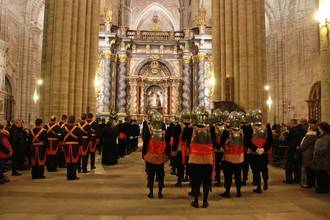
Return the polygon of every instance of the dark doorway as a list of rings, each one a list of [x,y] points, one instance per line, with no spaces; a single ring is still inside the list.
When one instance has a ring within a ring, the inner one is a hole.
[[[314,119],[320,121],[321,117],[321,83],[322,82],[318,81],[312,87],[310,91],[309,98],[307,101],[309,112],[309,119]]]

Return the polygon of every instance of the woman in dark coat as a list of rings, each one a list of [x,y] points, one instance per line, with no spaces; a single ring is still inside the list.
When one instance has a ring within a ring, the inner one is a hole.
[[[314,146],[317,139],[317,125],[313,124],[310,124],[308,131],[305,136],[301,143],[301,145],[296,149],[301,153],[302,163],[302,167],[305,169],[306,173],[306,183],[301,186],[304,188],[310,188],[314,186],[315,181],[314,172],[312,169],[312,163],[314,150]]]
[[[103,140],[103,144],[102,163],[104,165],[114,165],[118,163],[118,153],[119,155],[118,148],[118,139],[119,131],[115,124],[115,120],[111,119],[103,130],[102,138]]]
[[[329,191],[329,184],[328,173],[330,170],[330,127],[328,123],[327,122],[324,122],[320,123],[318,128],[320,133],[320,136],[316,141],[314,148],[314,153],[313,160],[312,164],[315,171],[316,181],[317,184],[316,193],[328,193]]]

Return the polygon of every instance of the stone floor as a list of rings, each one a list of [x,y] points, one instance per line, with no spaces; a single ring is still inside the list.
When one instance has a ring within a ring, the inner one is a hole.
[[[57,220],[82,220],[86,219],[90,220],[123,219],[127,220],[140,219],[165,220],[170,218],[174,220],[215,219],[242,219],[246,220],[253,219],[291,219],[330,219],[330,195],[316,195],[309,190],[305,190],[296,185],[285,185],[281,183],[283,171],[277,168],[271,168],[270,190],[264,194],[258,195],[252,193],[253,186],[243,187],[243,198],[222,199],[218,195],[224,188],[213,188],[210,198],[210,207],[206,209],[195,209],[190,207],[190,199],[187,195],[189,190],[188,186],[181,188],[174,188],[175,180],[174,176],[167,174],[166,178],[165,199],[161,200],[157,199],[150,200],[146,198],[147,190],[144,169],[144,163],[141,159],[140,153],[135,153],[121,160],[117,166],[111,167],[104,167],[100,165],[99,160],[95,172],[79,176],[80,180],[73,182],[65,181],[65,170],[55,173],[46,173],[47,178],[42,180],[32,180],[29,172],[24,172],[22,177],[11,177],[11,183],[0,186],[0,220],[22,219],[27,220],[31,219],[36,220],[42,219]]]

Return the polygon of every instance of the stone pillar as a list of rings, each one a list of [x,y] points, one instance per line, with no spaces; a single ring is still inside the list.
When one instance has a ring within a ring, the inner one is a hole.
[[[124,54],[119,54],[119,65],[118,76],[117,103],[117,109],[118,113],[125,114],[126,114],[127,96],[127,78],[126,80],[127,72],[127,57],[126,53]]]
[[[327,26],[320,24],[320,45],[321,67],[321,120],[329,122],[330,120],[330,24],[327,24]],[[320,3],[320,8],[322,8],[323,4],[327,1],[321,0]]]
[[[192,105],[191,98],[191,60],[191,56],[184,56],[183,59],[183,88],[182,101],[182,105],[183,109],[188,109],[190,110]]]
[[[111,51],[107,49],[103,52],[104,54],[104,59],[103,78],[102,76],[103,81],[102,92],[101,90],[102,96],[102,101],[101,99],[102,107],[102,112],[110,112],[111,107],[110,103],[111,95],[111,86],[112,82],[111,77],[111,55],[112,57]]]
[[[74,0],[70,1],[60,0],[45,0],[45,10],[43,50],[42,63],[42,78],[44,82],[40,96],[40,113],[43,118],[47,118],[51,115],[72,114],[78,116],[83,112],[89,111],[94,113],[96,108],[95,100],[96,102],[94,83],[97,65],[97,60],[100,0]]]
[[[138,88],[137,83],[134,79],[134,81],[130,82],[129,91],[129,96],[130,94],[129,101],[129,108],[130,106],[129,113],[132,114],[138,114],[138,105],[137,107],[138,101]]]
[[[5,92],[6,94],[5,87],[6,68],[7,60],[6,62],[7,56],[6,52],[8,47],[8,43],[0,39],[0,120],[4,120],[5,118]]]
[[[198,106],[201,107],[206,107],[206,103],[205,88],[206,90],[205,81],[205,57],[206,55],[202,53],[199,53],[198,56]]]
[[[213,50],[212,52],[213,56],[214,70],[216,81],[214,92],[213,101],[225,100],[226,87],[230,93],[229,99],[242,107],[246,110],[257,108],[264,109],[266,98],[263,89],[265,82],[265,11],[264,0],[234,0],[230,1],[224,0],[212,0],[212,19],[213,23],[212,32]],[[226,77],[233,79],[231,84],[225,85]]]

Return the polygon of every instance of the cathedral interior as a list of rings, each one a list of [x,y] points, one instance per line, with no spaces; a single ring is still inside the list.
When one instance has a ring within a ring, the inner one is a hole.
[[[79,1],[11,0],[0,0],[0,74],[1,80],[0,117],[8,120],[21,119],[30,124],[37,116],[46,117],[65,113],[78,116],[83,112],[91,112],[103,115],[114,111],[124,115],[130,115],[142,120],[151,108],[155,108],[167,118],[173,118],[176,112],[198,106],[202,106],[209,110],[216,108],[247,111],[254,109],[261,109],[268,121],[277,123],[286,122],[292,118],[309,118],[329,120],[329,25],[326,16],[329,3],[325,0],[292,0],[288,1],[274,0],[241,1],[211,0],[111,0]],[[314,15],[318,12],[323,15],[317,20]]]

